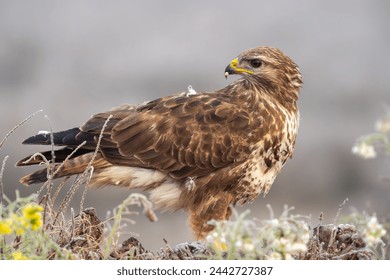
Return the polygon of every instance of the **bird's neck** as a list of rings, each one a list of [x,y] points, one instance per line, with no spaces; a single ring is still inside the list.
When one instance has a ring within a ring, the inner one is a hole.
[[[290,82],[286,80],[281,83],[277,83],[271,80],[264,79],[263,77],[253,76],[249,76],[236,81],[239,83],[245,88],[251,88],[253,92],[261,98],[265,95],[273,99],[281,105],[287,109],[293,112],[298,112],[297,105],[298,98],[299,94],[300,84],[295,84]]]

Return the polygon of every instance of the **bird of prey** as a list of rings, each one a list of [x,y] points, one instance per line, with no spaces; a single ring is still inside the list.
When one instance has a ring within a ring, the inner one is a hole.
[[[173,211],[183,209],[189,211],[189,222],[197,239],[203,239],[213,227],[208,221],[229,219],[231,212],[230,207],[252,201],[260,194],[267,194],[278,173],[292,155],[296,139],[299,121],[297,102],[302,79],[299,69],[292,60],[278,49],[270,47],[257,47],[243,52],[230,62],[225,71],[225,78],[232,74],[239,74],[241,77],[222,89],[212,92],[195,92],[191,87],[190,91],[164,97],[138,105],[125,105],[93,116],[82,126],[50,134],[41,133],[24,140],[24,144],[54,145],[60,147],[55,153],[56,178],[82,173],[91,161],[94,169],[90,186],[119,186],[131,189],[137,188],[148,191],[151,199],[157,209]],[[47,181],[47,170],[41,170],[21,178],[20,182],[26,185]],[[43,160],[41,156],[37,156],[28,162],[28,157],[19,161],[18,166],[41,164]],[[53,160],[51,151],[41,153],[49,160]],[[100,135],[102,135],[97,154],[94,154]],[[85,141],[84,145],[75,152],[76,147]],[[105,123],[107,124],[103,133],[100,133]]]

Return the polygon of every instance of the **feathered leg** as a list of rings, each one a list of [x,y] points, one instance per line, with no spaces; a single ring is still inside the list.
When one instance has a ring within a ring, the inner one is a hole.
[[[199,240],[204,239],[210,231],[214,229],[213,225],[208,222],[211,220],[226,220],[230,218],[232,212],[230,208],[231,200],[231,194],[225,194],[220,196],[217,200],[214,198],[212,199],[214,202],[196,206],[192,207],[189,211],[190,215],[189,218],[189,222],[195,236]]]

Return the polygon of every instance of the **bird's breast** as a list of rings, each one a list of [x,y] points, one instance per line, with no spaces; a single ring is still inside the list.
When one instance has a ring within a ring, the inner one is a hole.
[[[242,186],[244,186],[241,194],[243,203],[249,200],[254,200],[261,192],[265,195],[268,193],[275,179],[288,159],[291,158],[295,144],[296,137],[299,124],[299,116],[298,112],[290,112],[282,107],[280,110],[281,122],[277,129],[271,130],[258,141],[254,146],[251,154],[248,160],[245,164],[245,171],[241,181]]]

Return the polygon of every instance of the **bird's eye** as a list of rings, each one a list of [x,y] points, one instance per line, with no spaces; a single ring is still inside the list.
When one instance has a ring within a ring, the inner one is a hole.
[[[254,59],[250,61],[251,66],[255,68],[256,68],[260,67],[262,63],[261,60],[257,59]]]

